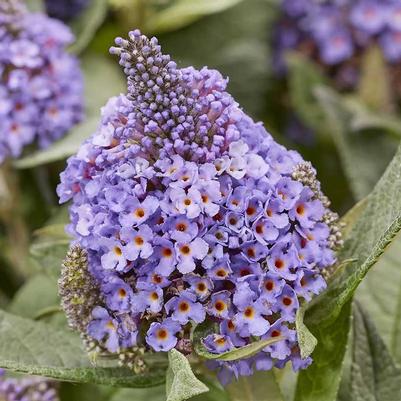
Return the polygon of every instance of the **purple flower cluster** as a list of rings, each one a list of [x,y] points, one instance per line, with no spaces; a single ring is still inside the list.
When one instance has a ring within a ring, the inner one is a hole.
[[[21,379],[13,378],[4,378],[4,370],[0,370],[0,399],[6,401],[58,401],[59,399],[57,390],[54,383],[48,380],[37,377],[25,377]]]
[[[215,334],[203,338],[204,345],[211,353],[220,353],[248,344],[254,340],[280,336],[284,339],[266,348],[255,357],[237,362],[217,364],[223,383],[232,375],[246,374],[254,369],[270,369],[292,360],[294,370],[308,366],[311,360],[300,358],[294,322],[301,300],[308,301],[326,287],[321,271],[335,263],[333,232],[334,219],[313,172],[311,185],[305,185],[308,167],[299,154],[276,143],[260,123],[253,122],[225,90],[227,83],[216,70],[187,68],[179,69],[161,50],[155,38],[149,39],[134,30],[126,41],[118,38],[112,52],[119,54],[129,81],[129,94],[110,99],[102,111],[102,119],[98,131],[82,145],[77,154],[69,159],[58,189],[61,203],[71,200],[69,232],[76,238],[76,243],[87,251],[91,276],[97,280],[102,300],[93,307],[85,335],[96,342],[101,349],[121,354],[138,346],[155,351],[167,351],[175,347],[186,352],[191,341],[191,326],[205,322],[215,326]]]
[[[63,135],[75,124],[81,120],[83,112],[82,78],[77,59],[67,53],[65,49],[73,40],[73,36],[69,29],[60,22],[49,18],[43,14],[29,13],[15,0],[7,0],[0,3],[0,161],[9,156],[16,157],[20,155],[24,146],[37,140],[40,147],[45,147]]]
[[[47,12],[50,17],[59,19],[66,22],[71,20],[79,15],[89,4],[90,0],[46,0],[45,3]]]
[[[281,19],[276,29],[275,39],[276,67],[278,71],[285,71],[284,53],[288,50],[297,49],[313,57],[323,65],[332,69],[342,87],[352,87],[357,83],[359,72],[359,60],[361,55],[368,48],[377,44],[379,45],[387,62],[391,65],[401,61],[401,0],[327,0],[323,1],[309,0],[283,0]]]

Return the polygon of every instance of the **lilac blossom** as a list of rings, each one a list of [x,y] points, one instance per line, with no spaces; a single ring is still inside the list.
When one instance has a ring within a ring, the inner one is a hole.
[[[171,317],[174,321],[178,321],[182,325],[187,323],[191,320],[197,323],[202,323],[205,318],[205,311],[203,307],[200,303],[196,302],[196,296],[189,292],[182,292],[179,296],[171,298],[165,305],[166,312],[169,314],[171,313]]]
[[[68,161],[58,189],[61,203],[71,200],[69,232],[88,253],[88,269],[92,279],[99,283],[100,295],[98,302],[92,306],[87,329],[83,334],[105,353],[125,355],[133,345],[149,350],[165,352],[173,348],[187,352],[192,327],[205,322],[214,329],[202,340],[206,350],[216,354],[247,345],[259,339],[274,337],[279,330],[283,339],[252,357],[233,362],[217,362],[213,364],[222,382],[252,373],[254,369],[267,370],[295,358],[295,368],[306,367],[310,360],[300,361],[294,321],[301,300],[307,301],[324,289],[323,270],[335,263],[333,232],[338,227],[325,216],[332,216],[316,182],[310,187],[294,174],[306,165],[300,155],[277,144],[261,123],[253,122],[226,91],[227,81],[216,71],[207,69],[179,68],[161,50],[155,38],[149,39],[134,30],[127,39],[118,38],[112,52],[120,55],[120,63],[128,77],[128,93],[111,99],[103,109],[100,127]]]
[[[171,319],[166,319],[162,322],[153,322],[148,330],[146,340],[149,345],[156,351],[162,351],[166,352],[173,348],[177,344],[177,339],[176,335],[180,330],[180,323],[176,322]]]

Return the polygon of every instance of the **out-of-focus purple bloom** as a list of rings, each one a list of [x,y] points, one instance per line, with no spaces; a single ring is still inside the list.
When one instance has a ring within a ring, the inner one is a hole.
[[[7,401],[59,401],[58,388],[57,383],[47,379],[38,377],[32,377],[26,376],[22,378],[6,377],[5,372],[6,371],[0,370],[0,399]]]
[[[397,30],[392,31],[388,31],[383,34],[379,39],[381,47],[387,59],[392,62],[399,62],[401,59],[401,31]]]
[[[382,31],[385,26],[387,18],[387,14],[389,11],[387,7],[383,7],[378,1],[372,0],[358,0],[356,5],[352,8],[350,15],[350,19],[352,23],[355,27],[365,31],[373,35],[378,33]]]
[[[42,14],[28,12],[20,4],[18,0],[0,4],[0,24],[1,28],[0,59],[0,162],[9,156],[18,157],[25,146],[37,140],[40,147],[46,147],[52,142],[60,138],[83,118],[83,91],[82,78],[77,59],[66,52],[66,48],[75,39],[67,26]]]
[[[397,1],[368,0],[344,1],[330,0],[318,2],[314,0],[290,1],[282,0],[281,14],[273,40],[275,59],[275,67],[278,74],[282,75],[286,73],[285,53],[290,50],[297,50],[305,53],[309,57],[313,58],[325,68],[328,74],[334,78],[340,90],[352,89],[356,86],[361,75],[361,64],[365,53],[378,42],[390,69],[401,60],[401,54],[397,32],[401,32],[401,4]]]
[[[353,46],[351,35],[346,31],[337,31],[321,41],[320,46],[320,52],[322,60],[329,65],[334,65],[342,62],[348,59],[352,56],[354,51]]]

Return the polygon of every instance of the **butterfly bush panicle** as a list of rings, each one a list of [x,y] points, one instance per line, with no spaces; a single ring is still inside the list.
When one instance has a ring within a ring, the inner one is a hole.
[[[81,120],[83,114],[82,79],[77,59],[66,52],[66,48],[75,38],[65,25],[40,13],[30,13],[16,0],[5,0],[0,3],[0,162],[9,156],[16,157],[20,155],[24,146],[30,144],[36,140],[40,147],[45,147],[62,136],[75,124]]]
[[[104,352],[119,355],[121,361],[131,360],[139,351],[165,352],[175,348],[187,355],[193,351],[193,325],[206,324],[211,329],[201,342],[210,353],[220,354],[262,339],[280,338],[253,357],[233,362],[214,361],[210,366],[218,370],[221,381],[225,384],[234,376],[251,374],[253,370],[268,370],[291,361],[295,370],[309,366],[311,358],[301,359],[294,320],[300,304],[325,289],[324,272],[336,262],[335,250],[341,243],[337,221],[338,216],[329,210],[329,202],[322,193],[314,170],[297,152],[289,151],[274,141],[261,124],[247,116],[226,90],[227,82],[218,71],[209,69],[179,68],[161,49],[155,38],[150,39],[133,30],[127,40],[119,38],[111,52],[118,55],[128,79],[128,94],[112,98],[102,110],[102,118],[98,131],[83,144],[76,155],[69,159],[66,170],[62,173],[58,193],[62,203],[72,200],[68,230],[88,256],[87,286],[80,284],[80,288],[88,288],[95,281],[99,291],[99,299],[91,298],[85,307],[91,310],[91,317],[83,332]],[[63,277],[64,292],[79,291]],[[69,275],[67,263],[63,275]]]
[[[276,70],[281,73],[285,73],[285,63],[284,56],[286,51],[296,49],[310,56],[320,63],[336,80],[340,89],[351,89],[357,85],[361,72],[361,60],[365,51],[373,46],[379,46],[395,80],[399,73],[398,65],[401,60],[401,0],[327,0],[323,1],[311,0],[282,0],[281,17],[275,31],[274,43],[276,55]]]
[[[45,379],[37,377],[11,378],[6,378],[4,370],[0,369],[0,399],[6,401],[59,401],[57,386],[55,382]]]

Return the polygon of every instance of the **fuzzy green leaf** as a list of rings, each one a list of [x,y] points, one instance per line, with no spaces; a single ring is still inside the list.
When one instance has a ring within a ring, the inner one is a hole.
[[[169,353],[169,367],[167,372],[166,387],[167,401],[183,401],[195,396],[209,391],[208,387],[199,380],[197,379],[192,370],[188,360],[183,354],[173,348]]]
[[[301,372],[298,379],[296,401],[318,401],[324,395],[326,401],[335,400],[337,393],[342,370],[343,357],[345,353],[349,326],[350,309],[349,305],[356,289],[368,271],[378,260],[386,248],[394,239],[401,228],[401,146],[396,155],[372,193],[366,200],[366,204],[346,237],[344,248],[340,251],[338,256],[340,261],[353,260],[330,281],[327,290],[312,301],[305,315],[305,321],[309,329],[319,342],[313,354],[314,364],[305,371]]]
[[[354,335],[353,346],[353,358],[351,370],[351,387],[350,398],[354,401],[399,401],[401,398],[401,371],[395,364],[387,348],[378,333],[376,328],[365,311],[356,303],[354,306],[354,316],[353,331]]]
[[[356,293],[356,298],[368,313],[370,317],[375,323],[394,359],[401,365],[401,237],[399,233],[396,239],[375,266],[371,270],[361,284]]]
[[[82,67],[84,75],[85,87],[86,119],[81,123],[76,126],[63,138],[53,144],[47,149],[38,151],[15,162],[15,166],[19,168],[28,168],[55,161],[60,160],[73,154],[77,151],[82,142],[95,132],[100,121],[100,109],[107,101],[110,97],[119,95],[121,92],[125,92],[126,85],[118,64],[105,57],[91,54],[85,56],[82,62]]]
[[[304,359],[311,355],[317,344],[317,340],[307,327],[304,322],[305,306],[301,306],[297,313],[296,318],[296,326],[298,341],[300,349],[301,358]]]
[[[65,233],[65,224],[58,223],[46,226],[34,232],[35,238],[30,247],[30,253],[32,257],[37,263],[41,270],[47,274],[53,275],[53,277],[58,277],[62,263],[68,250],[72,238]]]
[[[227,361],[234,361],[250,357],[256,354],[264,348],[279,341],[284,339],[281,337],[272,338],[258,341],[257,341],[242,347],[236,348],[232,350],[219,354],[214,354],[206,351],[206,349],[202,346],[198,346],[196,349],[197,354],[206,359],[214,360]]]
[[[8,308],[8,311],[19,316],[34,319],[41,317],[40,321],[43,321],[61,326],[67,329],[65,316],[60,309],[60,300],[58,294],[57,279],[44,274],[37,274],[28,280],[17,292]],[[44,313],[52,309],[53,313]],[[59,313],[55,312],[59,309]]]
[[[351,299],[356,289],[369,270],[378,260],[386,248],[394,239],[401,228],[401,147],[366,202],[366,205],[347,237],[343,248],[338,255],[340,262],[349,259],[356,260],[336,275],[325,292],[313,300],[309,309],[307,320],[317,322],[324,320],[333,320],[341,312],[341,308]]]
[[[114,386],[137,387],[147,387],[163,383],[165,370],[162,365],[153,366],[148,375],[135,375],[131,370],[114,366],[110,363],[101,367],[94,368],[82,348],[82,342],[79,336],[70,331],[62,330],[45,323],[37,322],[0,311],[0,367],[12,370],[16,372],[44,376],[66,381],[103,384]]]

